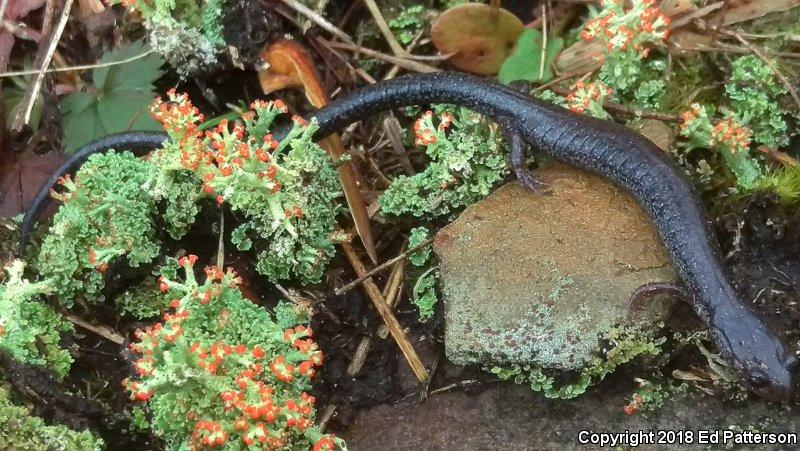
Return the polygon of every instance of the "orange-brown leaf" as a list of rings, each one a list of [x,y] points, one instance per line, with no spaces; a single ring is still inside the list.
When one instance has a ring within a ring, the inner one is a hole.
[[[517,39],[524,29],[524,24],[512,13],[502,8],[494,8],[489,5],[474,3],[467,3],[449,9],[439,16],[433,24],[431,30],[431,40],[442,54],[454,54],[447,61],[462,71],[483,75],[495,75],[513,49]]]

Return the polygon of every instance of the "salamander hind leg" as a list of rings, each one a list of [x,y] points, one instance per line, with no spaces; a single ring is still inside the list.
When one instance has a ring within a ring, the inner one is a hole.
[[[630,296],[627,302],[630,315],[635,315],[643,310],[646,302],[656,295],[664,294],[669,295],[679,300],[692,304],[693,296],[680,285],[670,282],[654,282],[644,284],[637,288]]]

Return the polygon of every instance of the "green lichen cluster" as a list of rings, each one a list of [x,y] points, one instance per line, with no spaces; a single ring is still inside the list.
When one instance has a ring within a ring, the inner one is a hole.
[[[115,303],[120,314],[140,320],[150,319],[161,315],[169,306],[169,302],[158,289],[158,285],[154,282],[152,278],[146,278],[134,286],[128,288],[115,298]]]
[[[503,380],[513,379],[517,384],[529,384],[532,390],[543,393],[548,398],[568,399],[576,397],[584,393],[588,387],[597,383],[621,366],[630,362],[639,356],[654,356],[660,353],[664,339],[655,337],[653,331],[643,330],[630,326],[617,326],[609,329],[602,337],[603,346],[584,368],[578,371],[569,382],[561,382],[561,377],[535,366],[527,365],[493,366],[487,369]]]
[[[630,415],[636,413],[641,414],[645,416],[659,409],[676,397],[686,393],[689,386],[685,383],[677,383],[659,378],[653,378],[650,380],[637,378],[636,381],[639,386],[630,398],[630,403],[622,409],[624,413]]]
[[[307,393],[317,369],[322,363],[322,355],[313,339],[313,331],[306,327],[307,315],[287,303],[279,303],[272,313],[244,298],[237,286],[241,281],[232,270],[224,271],[217,267],[206,267],[204,282],[197,281],[193,272],[198,257],[190,255],[179,260],[181,277],[171,270],[160,278],[162,297],[171,304],[162,322],[136,331],[136,340],[129,346],[137,358],[133,365],[137,375],[123,382],[134,400],[147,403],[152,414],[152,430],[167,442],[167,450],[182,450],[215,447],[228,450],[257,449],[345,449],[343,442],[333,436],[324,434],[314,424],[314,398]]]
[[[73,360],[68,351],[61,348],[60,343],[63,335],[73,331],[72,325],[50,307],[42,302],[41,295],[53,292],[53,285],[48,282],[33,282],[23,279],[24,265],[19,259],[9,265],[5,282],[0,287],[0,350],[4,351],[17,361],[27,364],[47,368],[57,377],[62,378],[68,373]]]
[[[141,15],[148,33],[150,44],[154,51],[162,55],[184,78],[214,64],[217,60],[217,54],[224,46],[225,42],[222,35],[222,18],[225,0],[114,0],[114,3],[121,3],[133,11],[137,11]]]
[[[4,384],[0,384],[0,449],[34,451],[92,451],[106,449],[103,441],[88,431],[74,431],[62,425],[48,425],[40,418],[32,416],[26,408],[15,405],[12,401],[10,391]]]
[[[161,250],[154,218],[158,210],[150,190],[156,169],[147,162],[139,159],[129,152],[111,152],[105,154],[94,154],[76,173],[74,180],[68,177],[61,180],[63,192],[54,196],[64,203],[56,214],[49,232],[45,238],[35,262],[35,269],[57,294],[61,305],[70,307],[78,296],[91,301],[99,300],[104,283],[104,274],[109,264],[124,257],[129,266],[135,267],[151,262]]]
[[[231,241],[242,251],[257,250],[256,270],[272,280],[296,278],[303,283],[315,283],[319,281],[328,262],[335,252],[334,245],[343,238],[335,232],[336,218],[340,210],[341,189],[334,161],[311,139],[317,128],[316,122],[307,123],[297,116],[293,117],[293,126],[286,137],[279,142],[269,133],[274,121],[288,110],[282,102],[253,102],[251,110],[234,123],[223,121],[216,127],[205,132],[198,130],[203,117],[185,96],[170,91],[168,103],[159,101],[152,109],[172,139],[152,156],[159,173],[155,188],[167,204],[165,218],[170,225],[173,237],[179,236],[194,219],[192,214],[198,211],[197,202],[207,198],[227,207],[243,216],[243,220],[231,233]]]
[[[388,21],[388,25],[398,41],[404,45],[410,44],[414,39],[429,23],[430,14],[423,5],[419,4],[402,8],[395,17]]]
[[[730,103],[731,117],[737,122],[751,129],[755,143],[773,148],[779,147],[788,143],[787,130],[787,125],[782,115],[778,100],[787,94],[786,88],[779,83],[773,70],[758,57],[750,55],[746,55],[738,58],[732,62],[730,80],[725,86],[726,95]]]
[[[400,175],[393,180],[390,186],[379,198],[382,213],[389,215],[410,215],[421,218],[451,217],[461,209],[486,197],[501,182],[508,172],[506,150],[502,142],[498,128],[475,113],[463,108],[454,108],[450,114],[447,107],[441,106],[437,109],[441,111],[434,123],[433,112],[426,113],[415,123],[414,130],[417,144],[424,149],[429,161],[424,170],[412,176]]]
[[[202,207],[214,202],[228,206],[243,219],[230,233],[230,239],[240,250],[257,250],[257,270],[273,280],[295,277],[303,283],[318,283],[339,239],[335,229],[341,191],[334,163],[311,139],[317,124],[305,124],[299,118],[285,139],[278,144],[269,133],[271,123],[286,109],[267,102],[254,102],[254,110],[244,115],[242,121],[230,124],[226,121],[206,133],[198,129],[203,117],[185,96],[170,92],[170,103],[157,101],[153,109],[155,117],[163,123],[171,139],[148,160],[139,159],[127,151],[93,155],[76,174],[74,180],[68,177],[61,180],[63,191],[53,195],[63,202],[36,258],[35,268],[59,297],[59,303],[69,308],[77,297],[92,302],[100,301],[105,281],[105,273],[110,265],[121,262],[131,267],[152,263],[159,254],[165,229],[173,240],[183,238]],[[138,295],[132,293],[118,299],[123,311],[137,316],[157,313],[158,304],[138,303]]]
[[[667,59],[665,43],[669,37],[670,20],[655,1],[643,0],[625,2],[609,0],[601,2],[599,7],[589,6],[589,16],[584,23],[566,34],[571,42],[586,41],[597,46],[603,55],[603,63],[596,71],[572,84],[566,81],[559,84],[571,92],[563,97],[547,90],[536,94],[541,98],[565,106],[578,113],[608,119],[612,118],[604,108],[604,102],[614,102],[634,111],[642,110],[680,116],[682,122],[674,125],[680,139],[669,147],[673,156],[705,190],[719,190],[733,185],[740,194],[759,190],[772,190],[788,201],[795,199],[800,188],[794,181],[794,171],[772,167],[757,148],[773,150],[786,146],[795,132],[794,117],[781,112],[789,104],[788,91],[774,70],[783,66],[773,52],[785,49],[788,37],[796,26],[785,17],[797,17],[798,11],[770,15],[747,24],[764,37],[758,44],[764,53],[724,58],[715,53],[673,54]]]

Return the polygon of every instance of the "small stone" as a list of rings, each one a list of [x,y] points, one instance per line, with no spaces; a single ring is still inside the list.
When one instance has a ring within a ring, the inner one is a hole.
[[[677,281],[677,275],[651,223],[632,198],[610,183],[594,175],[560,164],[551,164],[537,171],[538,178],[549,185],[548,193],[538,196],[517,183],[506,184],[483,201],[469,207],[452,223],[439,231],[433,247],[439,258],[445,314],[445,347],[448,358],[456,363],[507,363],[534,364],[545,368],[580,369],[596,354],[600,336],[611,327],[631,321],[627,301],[634,290],[645,283]],[[645,312],[634,315],[636,321],[649,323],[663,319],[672,300],[653,298],[645,303]]]
[[[669,151],[675,141],[675,134],[674,129],[662,121],[654,119],[645,119],[639,124],[638,131],[660,148],[665,151]]]

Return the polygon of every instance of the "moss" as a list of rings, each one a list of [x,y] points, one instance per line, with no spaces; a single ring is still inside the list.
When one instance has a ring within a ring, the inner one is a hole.
[[[68,451],[77,451],[100,450],[105,448],[103,441],[88,431],[74,431],[62,425],[48,425],[40,418],[31,416],[26,408],[14,405],[11,400],[9,390],[4,384],[0,382],[0,449],[8,450],[45,451],[61,450]]]
[[[660,346],[664,343],[664,338],[656,338],[652,331],[644,330],[631,326],[614,326],[603,335],[603,346],[595,351],[596,353],[587,366],[580,370],[567,382],[559,382],[559,375],[536,366],[528,365],[494,366],[487,369],[504,380],[512,379],[519,384],[529,383],[532,390],[543,393],[547,398],[571,399],[584,393],[588,387],[602,380],[619,367],[640,356],[654,356],[661,352]]]

